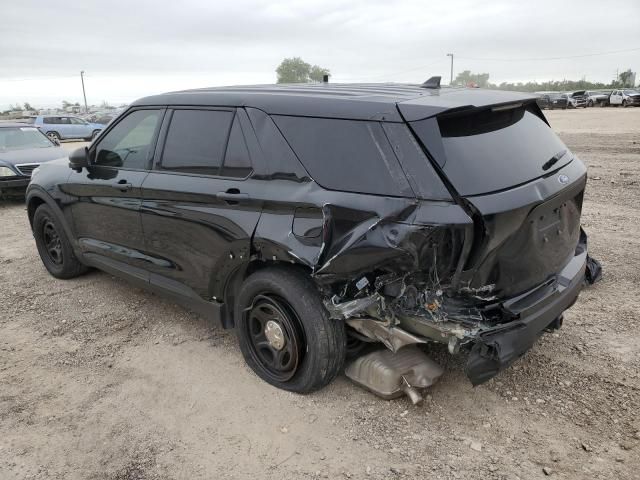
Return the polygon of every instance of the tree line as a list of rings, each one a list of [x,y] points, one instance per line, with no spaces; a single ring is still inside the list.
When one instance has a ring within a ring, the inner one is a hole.
[[[482,88],[531,92],[542,91],[594,90],[634,87],[632,82],[633,74],[630,68],[618,75],[618,79],[611,82],[612,83],[591,82],[584,79],[578,80],[555,80],[540,82],[504,82],[497,84],[489,82],[489,73],[474,73],[468,70],[459,73],[452,84],[459,86],[476,86]]]
[[[475,86],[483,88],[531,92],[540,91],[594,90],[633,87],[633,72],[629,69],[620,73],[617,80],[612,81],[611,83],[591,82],[584,79],[578,80],[555,80],[539,82],[504,82],[497,84],[489,82],[490,73],[476,73],[466,70],[457,74],[453,84],[459,86]],[[324,75],[330,75],[329,69],[308,63],[298,56],[284,59],[276,69],[277,83],[314,83],[322,82]]]

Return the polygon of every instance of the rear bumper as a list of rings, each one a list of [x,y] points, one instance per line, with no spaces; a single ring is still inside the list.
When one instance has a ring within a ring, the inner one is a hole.
[[[474,386],[485,382],[510,365],[530,349],[545,329],[557,319],[575,302],[583,286],[587,258],[586,237],[583,233],[575,256],[556,277],[553,283],[504,302],[505,309],[518,316],[517,320],[484,331],[479,335],[471,350],[465,370],[468,377]]]

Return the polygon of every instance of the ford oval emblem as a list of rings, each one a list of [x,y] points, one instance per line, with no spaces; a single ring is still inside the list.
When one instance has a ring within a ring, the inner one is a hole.
[[[565,185],[569,183],[569,177],[566,175],[563,174],[558,176],[558,180],[561,184]]]

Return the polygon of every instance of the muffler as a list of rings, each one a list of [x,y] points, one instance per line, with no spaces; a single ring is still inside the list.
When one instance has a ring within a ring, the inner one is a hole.
[[[387,400],[396,398],[405,394],[409,397],[414,405],[422,401],[421,390],[433,385],[443,373],[443,368],[414,346],[407,346],[395,352],[386,349],[378,350],[358,358],[346,368],[345,373],[353,382]]]

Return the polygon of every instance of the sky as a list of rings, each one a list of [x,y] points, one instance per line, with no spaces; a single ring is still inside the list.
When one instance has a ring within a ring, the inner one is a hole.
[[[64,100],[83,103],[79,71],[84,70],[88,104],[127,103],[143,96],[179,89],[225,85],[275,83],[275,69],[284,58],[295,56],[331,70],[331,82],[421,82],[434,75],[441,75],[446,83],[450,76],[450,58],[445,54],[454,53],[454,73],[464,70],[490,74],[490,82],[575,79],[610,82],[618,69],[640,71],[640,0],[541,0],[533,1],[499,0],[395,1],[391,0],[345,1],[180,0],[176,2],[140,0],[85,0],[46,2],[39,0],[0,0],[0,110],[11,104],[29,102],[36,107],[57,106]]]

